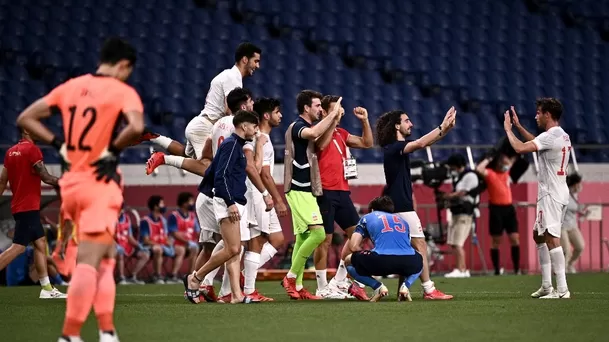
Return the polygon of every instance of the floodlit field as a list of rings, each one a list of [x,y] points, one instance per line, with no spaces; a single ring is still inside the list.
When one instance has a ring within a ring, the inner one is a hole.
[[[609,325],[609,274],[568,275],[572,298],[568,300],[535,300],[528,296],[539,287],[540,276],[481,277],[447,280],[436,276],[436,284],[444,291],[455,295],[455,300],[439,302],[422,301],[418,282],[413,287],[416,293],[412,303],[399,303],[394,300],[397,282],[391,279],[386,282],[392,292],[390,297],[379,303],[348,301],[289,301],[278,282],[259,282],[259,290],[264,294],[275,298],[276,302],[245,305],[233,305],[209,303],[194,305],[186,302],[182,296],[183,288],[177,285],[118,286],[116,324],[121,341],[313,341],[494,341],[600,341],[605,339]],[[38,300],[38,287],[0,288],[0,328],[3,341],[56,341],[61,331],[65,305],[62,300]],[[98,341],[95,318],[91,315],[84,328],[83,337],[84,341]],[[311,290],[315,287],[312,282],[307,284]]]

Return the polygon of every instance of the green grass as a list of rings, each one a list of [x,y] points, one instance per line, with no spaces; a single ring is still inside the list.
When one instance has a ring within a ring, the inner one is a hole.
[[[454,300],[434,302],[422,300],[417,282],[413,287],[416,293],[411,303],[399,303],[395,301],[396,280],[386,282],[392,292],[390,298],[378,303],[350,301],[289,301],[278,282],[259,282],[259,291],[274,298],[276,302],[247,305],[233,305],[209,303],[194,305],[187,303],[182,296],[182,286],[175,285],[119,286],[118,291],[115,320],[121,341],[311,341],[461,341],[604,341],[609,321],[609,274],[579,274],[568,277],[572,296],[571,300],[533,300],[528,295],[539,287],[539,276],[480,277],[450,280],[436,277],[436,284],[441,290],[456,295]],[[16,288],[0,288],[0,323],[3,341],[55,341],[60,333],[66,306],[62,300],[38,300],[38,287]],[[83,329],[83,340],[97,341],[96,321],[92,314]],[[307,283],[310,289],[314,289],[314,283]]]

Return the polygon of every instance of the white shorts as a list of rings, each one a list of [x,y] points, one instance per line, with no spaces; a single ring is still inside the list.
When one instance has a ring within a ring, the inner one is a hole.
[[[215,196],[213,199],[213,209],[216,221],[217,232],[215,233],[220,233],[219,225],[221,220],[229,217],[228,208],[224,200]],[[236,203],[239,213],[241,217],[240,224],[240,231],[241,241],[247,241],[251,240],[249,227],[248,222],[248,214],[247,207]]]
[[[266,205],[263,196],[257,191],[253,191],[246,194],[248,202],[248,221],[251,234],[251,239],[261,235],[261,233],[270,234],[280,232],[282,232],[282,230],[278,217],[274,208],[270,211],[266,212]]]
[[[563,219],[566,213],[566,205],[556,202],[551,196],[547,195],[538,200],[536,209],[537,217],[534,228],[538,235],[542,235],[547,231],[551,235],[560,239]]]
[[[410,234],[410,238],[425,238],[421,222],[416,212],[415,211],[406,212],[395,213],[407,222],[409,226]]]
[[[214,233],[219,233],[219,227],[214,215],[213,208],[213,203],[212,199],[201,193],[197,197],[195,205],[197,217],[198,218],[201,229],[199,240],[199,242],[204,243],[211,243],[215,244],[216,242],[213,236]]]
[[[188,124],[185,129],[185,135],[187,142],[186,141],[185,153],[188,157],[193,158],[198,160],[202,159],[203,148],[207,139],[211,136],[213,125],[214,123],[206,117],[198,115],[193,118]]]

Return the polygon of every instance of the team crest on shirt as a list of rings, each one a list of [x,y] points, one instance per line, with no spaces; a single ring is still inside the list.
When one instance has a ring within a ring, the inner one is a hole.
[[[317,221],[319,218],[319,217],[316,212],[313,212],[312,215],[312,219],[313,221]]]

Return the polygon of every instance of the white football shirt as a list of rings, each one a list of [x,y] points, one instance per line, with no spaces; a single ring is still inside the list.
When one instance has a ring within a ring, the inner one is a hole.
[[[569,201],[569,191],[566,183],[567,167],[569,162],[571,146],[570,137],[560,126],[556,126],[542,133],[533,140],[537,148],[539,165],[538,182],[538,201],[545,196],[550,196],[556,201],[562,204],[567,205]]]
[[[200,115],[206,115],[211,120],[217,120],[224,116],[225,108],[225,98],[232,90],[239,87],[243,87],[243,77],[236,65],[230,69],[226,69],[212,79],[209,90],[206,97],[204,109],[201,111]]]
[[[273,175],[274,165],[274,149],[269,135],[261,132],[260,134],[267,136],[267,142],[263,146],[263,155],[262,166],[269,166],[271,175]],[[250,142],[246,142],[244,149],[245,150],[247,149],[253,151],[255,157],[255,150],[256,138]],[[247,177],[246,183],[249,191],[253,191],[255,189],[260,195],[260,193]]]
[[[221,118],[220,120],[216,122],[212,128],[212,133],[211,137],[212,141],[212,153],[214,157],[219,147],[225,139],[229,137],[234,131],[233,119],[234,117],[233,115],[229,115]]]

